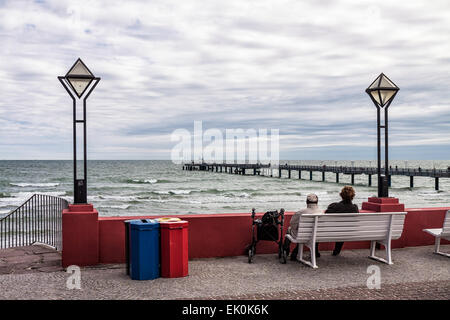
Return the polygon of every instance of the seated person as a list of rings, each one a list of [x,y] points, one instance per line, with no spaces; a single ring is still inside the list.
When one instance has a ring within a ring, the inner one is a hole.
[[[333,213],[359,213],[358,206],[352,203],[352,201],[355,195],[355,191],[353,187],[349,186],[346,186],[341,189],[340,195],[343,201],[332,203],[329,205],[324,214]],[[344,243],[345,242],[336,242],[335,247],[332,254],[335,256],[339,255],[340,252]],[[316,249],[317,252],[317,246]]]
[[[322,213],[318,206],[318,199],[317,195],[313,194],[308,194],[306,200],[307,207],[295,213],[290,220],[290,224],[287,231],[287,234],[290,234],[293,238],[297,237],[299,221],[302,214]],[[289,256],[290,245],[291,243],[289,239],[285,238],[284,243],[284,249]],[[291,255],[291,260],[295,260],[299,250],[298,243]],[[316,254],[316,258],[320,256],[320,254]],[[318,245],[316,244],[316,250]],[[318,250],[315,251],[318,252]]]

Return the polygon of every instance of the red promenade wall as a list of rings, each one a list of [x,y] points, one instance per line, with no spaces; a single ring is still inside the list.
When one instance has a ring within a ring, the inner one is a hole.
[[[212,214],[190,215],[177,215],[177,217],[189,221],[189,258],[236,256],[245,254],[245,248],[251,241],[251,213],[242,213],[240,214]],[[421,209],[406,209],[407,213],[403,233],[400,239],[393,241],[393,248],[429,245],[434,244],[434,238],[421,230],[428,228],[442,228],[445,213],[449,208],[423,208]],[[124,220],[133,219],[154,218],[156,216],[137,217],[98,217],[99,239],[99,263],[121,263],[125,261],[124,237]],[[257,253],[273,253],[278,251],[275,242],[260,241],[257,246]],[[369,242],[348,242],[344,245],[344,249],[356,249],[369,248]],[[334,243],[320,243],[320,250],[332,250]],[[285,231],[294,212],[286,212],[285,217]],[[449,241],[442,240],[442,244],[449,244]]]

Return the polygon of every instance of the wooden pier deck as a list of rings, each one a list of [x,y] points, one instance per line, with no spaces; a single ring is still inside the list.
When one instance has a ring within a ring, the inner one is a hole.
[[[339,174],[344,174],[351,175],[351,184],[354,184],[354,176],[363,174],[368,176],[368,185],[372,187],[372,175],[377,175],[377,167],[327,166],[326,165],[320,166],[296,165],[282,164],[275,166],[268,164],[247,164],[205,163],[183,163],[183,170],[193,171],[194,170],[246,175],[247,174],[260,175],[265,172],[272,177],[274,172],[278,173],[277,177],[281,178],[283,169],[288,172],[288,178],[292,178],[292,171],[298,172],[298,178],[302,180],[302,172],[309,172],[309,180],[313,180],[313,172],[322,172],[322,181],[326,181],[325,173],[335,173],[335,181],[339,184]],[[433,169],[411,168],[406,168],[390,167],[388,181],[389,186],[391,186],[391,176],[410,176],[410,188],[414,188],[414,177],[430,177],[435,179],[435,190],[439,190],[439,178],[450,178],[450,169]]]

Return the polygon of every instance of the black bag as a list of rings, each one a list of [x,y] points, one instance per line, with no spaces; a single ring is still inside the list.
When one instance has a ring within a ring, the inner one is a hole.
[[[257,233],[258,240],[263,240],[278,241],[279,233],[278,229],[277,224],[278,217],[279,215],[277,211],[269,211],[264,214],[261,220],[261,224],[259,226],[258,224]]]

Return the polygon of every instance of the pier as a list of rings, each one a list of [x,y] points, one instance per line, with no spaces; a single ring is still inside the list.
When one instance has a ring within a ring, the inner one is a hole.
[[[313,172],[321,172],[322,177],[321,181],[326,182],[326,173],[335,173],[335,182],[339,183],[340,174],[351,175],[351,184],[355,184],[355,175],[367,175],[368,179],[368,186],[372,186],[372,175],[377,175],[377,167],[333,166],[325,166],[291,165],[287,164],[275,166],[268,164],[248,164],[204,163],[183,163],[183,170],[194,171],[206,171],[244,175],[248,174],[259,175],[267,175],[274,176],[274,172],[278,173],[277,177],[281,179],[283,170],[287,172],[289,180],[292,176],[292,172],[298,172],[297,178],[302,180],[302,172],[309,172],[309,180],[313,180]],[[439,178],[450,178],[450,169],[433,169],[411,168],[405,168],[391,167],[389,170],[388,185],[391,186],[391,176],[409,176],[409,187],[414,188],[414,177],[427,177],[434,178],[435,182],[435,190],[439,190]]]

